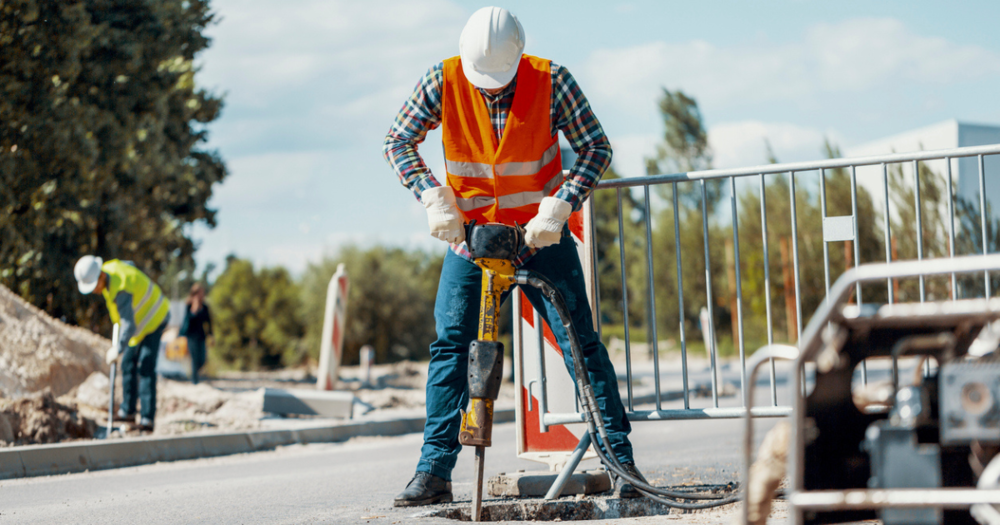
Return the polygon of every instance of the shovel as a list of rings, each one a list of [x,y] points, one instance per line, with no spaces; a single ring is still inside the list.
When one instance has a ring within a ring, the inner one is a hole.
[[[115,392],[116,360],[110,364],[109,379],[109,403],[107,424],[106,428],[98,428],[95,434],[95,438],[100,439],[106,439],[110,437],[115,429],[113,425],[114,407]],[[113,327],[112,345],[117,348],[119,344],[119,324],[115,323]]]

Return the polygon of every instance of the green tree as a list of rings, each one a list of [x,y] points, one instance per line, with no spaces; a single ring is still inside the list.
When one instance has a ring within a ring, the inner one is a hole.
[[[679,173],[712,169],[713,156],[708,143],[707,129],[696,100],[679,90],[672,91],[662,87],[663,94],[658,101],[658,109],[664,126],[663,141],[656,146],[656,156],[645,159],[647,175]],[[707,208],[711,213],[723,194],[723,183],[719,181],[706,181]],[[702,197],[700,186],[689,185],[680,189],[689,191],[680,193],[679,197],[692,207],[700,206]],[[661,194],[666,195],[665,186],[661,186]]]
[[[767,244],[771,307],[775,341],[796,341],[798,318],[794,308],[794,272],[789,174],[765,175],[765,197],[768,233]],[[759,186],[755,179],[739,194],[738,207],[745,337],[749,343],[766,342],[767,326],[765,290],[764,252]],[[800,294],[802,305],[802,323],[803,327],[826,296],[823,248],[821,196],[818,173],[796,173],[796,220],[798,235]],[[884,245],[877,227],[879,223],[871,195],[860,185],[856,191],[861,262],[877,261],[880,254],[884,254]],[[826,183],[827,217],[852,215],[850,174],[847,169],[825,170]],[[854,242],[828,243],[831,285],[846,269],[854,266]],[[885,289],[867,285],[864,290],[864,302],[885,301]],[[839,148],[827,140],[822,151],[827,158],[840,158]],[[777,163],[770,145],[766,144],[770,163]]]
[[[389,362],[404,359],[419,359],[429,356],[429,346],[436,338],[433,310],[443,257],[422,252],[379,246],[365,249],[355,246],[346,246],[334,257],[309,265],[302,280],[304,317],[307,326],[306,347],[313,360],[318,356],[328,284],[339,263],[344,263],[350,279],[350,290],[348,295],[345,337],[342,358],[343,364],[356,364],[359,360],[359,348],[366,343],[375,347],[377,362]]]
[[[675,186],[678,192],[677,217],[680,225],[675,230],[675,216],[672,196],[660,212],[654,215],[652,239],[655,266],[653,278],[656,306],[658,338],[679,336],[679,323],[684,322],[687,341],[700,341],[702,336],[699,316],[701,308],[708,306],[707,275],[712,278],[714,323],[719,335],[729,323],[725,284],[726,254],[726,239],[731,240],[731,232],[714,219],[710,207],[708,214],[708,271],[706,275],[704,214],[701,205],[701,182],[671,185],[671,192]],[[682,280],[678,285],[676,262],[679,243]],[[679,291],[683,291],[684,311],[680,311],[678,296]],[[683,198],[684,194],[698,196],[698,200]],[[644,281],[639,289],[644,291],[646,286]],[[645,271],[638,272],[648,279]]]
[[[626,271],[641,269],[631,263],[644,255],[644,243],[640,245],[639,240],[644,240],[644,227],[641,218],[641,205],[633,196],[629,189],[623,188],[621,192],[621,205],[620,209],[616,190],[600,190],[592,193],[592,203],[594,207],[595,237],[598,265],[597,270],[600,286],[601,314],[605,323],[619,324],[624,322],[619,229],[619,215],[626,244]],[[630,285],[629,304],[630,325],[641,326],[644,300],[642,295],[636,292]],[[602,180],[613,180],[621,178],[613,168],[608,168]]]
[[[663,142],[657,145],[655,156],[646,160],[648,173],[672,173],[711,169],[712,154],[708,145],[707,134],[697,101],[680,91],[671,91],[662,87],[663,94],[658,101],[658,107],[664,126]]]
[[[925,163],[918,163],[918,177],[920,188],[921,238],[923,245],[923,259],[948,256],[948,234],[946,216],[947,198],[944,177],[935,172]],[[894,260],[918,259],[916,206],[913,173],[905,173],[902,164],[889,164],[887,171],[890,193],[895,212],[891,215],[892,251]],[[950,298],[950,278],[928,278],[924,280],[927,300],[941,300]],[[915,302],[920,300],[918,280],[906,279],[895,284],[895,301]]]
[[[643,213],[650,213],[652,228],[652,249],[660,263],[652,268],[658,338],[679,334],[679,323],[684,323],[689,338],[698,336],[700,308],[707,306],[707,294],[704,215],[707,211],[709,270],[716,304],[714,309],[717,329],[724,322],[726,305],[718,300],[723,298],[720,279],[724,276],[724,245],[717,242],[725,234],[715,219],[715,210],[725,191],[723,181],[712,180],[703,182],[660,185],[654,189],[664,203],[660,212],[643,207]],[[663,138],[654,157],[646,159],[647,174],[676,173],[711,169],[713,156],[709,146],[707,129],[696,100],[679,90],[673,91],[664,88],[657,107],[664,126]],[[645,302],[649,303],[647,284],[649,277],[642,257],[642,271],[634,273],[634,290],[644,290]],[[678,244],[683,278],[683,282],[678,284],[676,268]],[[678,295],[681,289],[684,295],[684,312],[680,311]],[[650,208],[656,207],[655,200],[650,200]],[[675,230],[675,215],[680,222]],[[675,213],[674,201],[678,208]]]
[[[956,195],[955,210],[955,252],[957,256],[983,253],[983,227],[980,203],[978,199],[972,200]],[[985,297],[985,286],[983,274],[959,274],[957,278],[958,298],[968,298]],[[993,213],[991,203],[986,200],[986,238],[988,254],[1000,253],[1000,217]],[[1000,288],[1000,275],[996,272],[990,272],[990,284],[991,294],[994,298]]]
[[[207,0],[68,0],[57,2],[37,0],[8,0],[0,4],[0,188],[0,282],[49,313],[106,332],[109,322],[99,301],[79,295],[71,273],[76,258],[87,253],[130,260],[156,280],[172,260],[190,261],[195,248],[184,226],[196,221],[215,226],[215,212],[207,207],[213,184],[222,180],[227,170],[216,152],[204,150],[208,124],[218,117],[222,100],[195,86],[193,58],[210,44],[203,31],[213,20]]]
[[[301,291],[284,268],[264,268],[256,271],[251,262],[230,256],[227,260],[225,269],[215,282],[208,297],[212,310],[216,344],[211,350],[211,358],[226,366],[243,370],[298,365],[304,357],[302,341],[306,329],[301,318]]]

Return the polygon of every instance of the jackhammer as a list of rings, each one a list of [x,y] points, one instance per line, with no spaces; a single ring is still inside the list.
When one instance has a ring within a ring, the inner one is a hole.
[[[732,503],[741,499],[738,493],[727,495],[672,490],[656,487],[631,475],[614,455],[608,453],[612,448],[585,364],[582,348],[569,311],[561,294],[548,279],[532,271],[515,269],[513,262],[525,244],[522,227],[493,223],[478,225],[473,221],[466,225],[466,243],[475,263],[483,270],[478,339],[470,345],[468,374],[470,403],[468,411],[463,411],[459,439],[461,445],[475,447],[474,475],[475,483],[472,502],[472,521],[481,520],[483,474],[485,459],[485,448],[491,446],[494,401],[498,398],[503,366],[503,345],[498,340],[498,313],[501,295],[513,285],[536,287],[556,310],[569,339],[577,395],[596,454],[607,469],[630,484],[646,497],[668,506],[683,509],[704,509]]]
[[[466,226],[466,242],[474,261],[483,271],[478,337],[470,346],[468,376],[470,402],[468,411],[463,411],[459,439],[461,445],[475,447],[475,486],[472,503],[472,521],[479,521],[481,516],[483,475],[485,456],[485,448],[491,446],[494,401],[497,399],[502,378],[504,350],[502,343],[498,341],[498,321],[497,317],[501,295],[513,285],[515,272],[513,261],[523,245],[523,233],[519,228],[498,224],[488,224],[477,226],[474,220]]]

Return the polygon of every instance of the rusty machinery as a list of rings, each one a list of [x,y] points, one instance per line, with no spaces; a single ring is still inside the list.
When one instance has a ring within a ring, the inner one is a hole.
[[[470,346],[468,376],[470,403],[467,411],[462,411],[459,441],[462,446],[475,446],[473,501],[471,515],[473,522],[481,519],[483,474],[486,448],[492,445],[493,405],[498,396],[502,378],[504,348],[498,340],[498,315],[502,295],[513,285],[537,287],[556,310],[568,335],[572,357],[577,394],[585,416],[592,442],[604,444],[604,450],[594,446],[595,453],[609,470],[633,485],[645,496],[666,505],[687,509],[707,508],[732,503],[738,499],[737,495],[659,488],[632,476],[624,468],[614,454],[607,454],[603,451],[612,449],[585,365],[581,346],[568,309],[561,294],[547,278],[530,271],[515,269],[513,262],[525,244],[521,227],[492,223],[477,225],[474,221],[466,225],[466,243],[474,261],[483,271],[478,337]]]
[[[860,283],[939,274],[978,272],[1000,268],[1000,255],[863,266],[842,275],[805,330],[799,348],[765,348],[751,363],[753,372],[771,356],[797,360],[792,379],[793,406],[788,498],[792,524],[845,523],[877,518],[887,525],[1000,524],[998,480],[1000,473],[1000,298],[861,306],[846,303]],[[748,418],[747,455],[752,438]]]

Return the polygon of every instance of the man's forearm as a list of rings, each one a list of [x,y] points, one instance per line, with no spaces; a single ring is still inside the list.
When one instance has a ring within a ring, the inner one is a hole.
[[[419,201],[424,190],[441,186],[423,160],[418,151],[418,145],[423,142],[428,132],[441,124],[441,85],[443,81],[443,64],[439,63],[430,68],[418,84],[397,115],[383,143],[383,156],[393,169],[404,186],[412,191]]]
[[[611,163],[612,151],[609,142],[605,140],[589,145],[577,152],[578,156],[567,177],[554,196],[569,203],[573,206],[574,211],[579,210],[583,203],[593,190]]]
[[[122,356],[129,346],[129,341],[134,335],[136,327],[134,319],[134,314],[132,306],[132,295],[126,292],[119,292],[115,299],[116,306],[119,314],[119,352]]]
[[[560,130],[578,157],[564,183],[555,196],[571,204],[574,210],[578,210],[594,188],[610,165],[612,156],[611,145],[583,92],[569,71],[565,67],[553,65],[553,103],[554,125]]]
[[[441,186],[421,157],[414,142],[398,136],[391,132],[386,137],[383,148],[383,156],[396,173],[403,185],[414,193],[418,200],[424,190]]]

